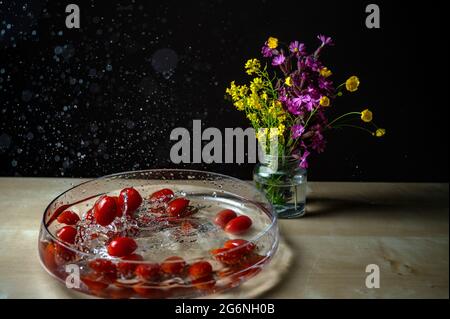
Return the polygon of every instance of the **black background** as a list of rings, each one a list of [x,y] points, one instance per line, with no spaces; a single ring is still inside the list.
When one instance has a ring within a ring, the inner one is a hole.
[[[371,108],[377,124],[388,129],[385,138],[376,139],[360,131],[337,131],[330,135],[325,153],[311,157],[309,175],[310,180],[389,181],[448,181],[448,134],[447,127],[448,89],[448,38],[444,31],[444,11],[441,2],[422,4],[404,1],[373,1],[381,8],[381,29],[366,29],[365,24],[367,1],[133,1],[1,1],[0,6],[0,171],[0,176],[98,176],[121,171],[150,168],[179,167],[211,170],[243,178],[251,178],[252,164],[195,164],[175,165],[170,162],[169,151],[174,142],[169,140],[170,130],[180,126],[191,129],[193,119],[201,119],[204,127],[248,127],[244,114],[235,110],[224,98],[224,90],[233,79],[240,83],[247,79],[242,66],[249,57],[260,57],[260,48],[269,35],[286,42],[297,39],[313,50],[318,43],[317,34],[331,35],[337,44],[323,55],[324,62],[333,70],[335,82],[341,82],[354,73],[361,78],[360,91],[339,100],[330,113]],[[65,6],[73,2],[81,8],[81,29],[65,28]],[[175,65],[164,60],[176,56],[176,67],[170,72],[160,72]]]

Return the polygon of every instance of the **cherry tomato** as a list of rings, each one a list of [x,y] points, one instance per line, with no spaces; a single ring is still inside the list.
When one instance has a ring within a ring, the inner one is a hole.
[[[181,217],[184,211],[188,206],[190,201],[185,198],[178,198],[171,200],[168,204],[167,210],[166,210],[169,215],[175,217]]]
[[[156,263],[145,263],[147,264],[142,264],[137,267],[135,271],[135,274],[141,279],[145,281],[151,281],[159,276],[160,270],[160,266]]]
[[[119,215],[120,214],[125,211],[126,214],[130,216],[138,209],[142,202],[142,198],[138,191],[133,188],[124,188],[120,193],[118,198],[118,202],[120,211]]]
[[[166,188],[155,192],[149,196],[151,197],[148,199],[152,202],[167,202],[171,200],[174,196],[174,192],[170,189]]]
[[[57,237],[63,241],[70,244],[74,244],[76,235],[77,235],[77,231],[74,227],[70,226],[65,226],[58,230],[58,231],[56,234]]]
[[[80,220],[79,216],[75,213],[71,211],[64,211],[57,217],[57,221],[60,223],[68,225],[74,225]]]
[[[108,254],[115,257],[122,257],[130,255],[137,249],[137,245],[134,239],[127,237],[118,237],[111,241],[108,246],[107,251],[108,249]]]
[[[95,220],[98,224],[102,226],[106,226],[110,224],[115,218],[117,213],[117,207],[116,200],[112,197],[108,196],[104,196],[98,200],[94,206],[94,216]]]
[[[99,259],[101,258],[90,261],[88,264],[91,269],[98,273],[116,273],[117,269],[115,264],[109,260],[105,259]]]
[[[43,249],[43,261],[45,265],[49,270],[53,272],[56,269],[57,265],[55,258],[56,251],[54,243],[48,243]]]
[[[81,277],[81,281],[88,287],[91,292],[95,293],[99,293],[105,289],[109,286],[109,284],[99,281],[97,281],[97,276],[90,274],[89,275]]]
[[[206,275],[206,276],[195,279],[192,280],[192,283],[197,289],[202,290],[209,290],[213,288],[215,284],[215,281],[212,275],[210,274],[211,275]]]
[[[55,251],[56,255],[55,256],[55,260],[58,265],[62,265],[66,263],[71,261],[75,256],[75,252],[69,249],[58,243],[55,243]],[[69,227],[71,226],[67,226],[65,227]]]
[[[211,275],[212,271],[212,267],[210,263],[206,261],[200,261],[196,262],[191,265],[190,266],[188,270],[189,277],[194,280],[200,278],[205,277]]]
[[[185,262],[183,258],[177,256],[173,256],[165,259],[161,265],[161,269],[164,273],[171,274],[181,274],[183,271],[186,263]]]
[[[239,264],[242,260],[244,256],[244,255],[239,252],[234,252],[236,251],[229,249],[231,248],[219,248],[211,251],[211,253],[214,257],[217,260],[222,263],[226,265],[232,265]]]
[[[243,215],[241,215],[229,221],[226,225],[224,229],[226,232],[237,235],[240,234],[244,233],[246,231],[251,227],[252,223],[251,219],[247,216]]]
[[[214,222],[214,223],[222,228],[224,228],[228,222],[237,217],[237,215],[233,210],[229,209],[227,209],[220,211],[216,216]]]
[[[137,263],[125,262],[119,262],[117,266],[117,269],[118,273],[125,277],[130,277],[134,274],[135,270],[138,265]],[[142,255],[137,254],[133,254],[129,255],[122,258],[123,260],[132,261],[142,261],[143,259]]]
[[[238,249],[234,249],[235,251],[242,250],[243,253],[248,253],[252,252],[255,248],[256,247],[254,243],[246,241],[247,240],[241,239],[230,239],[232,240],[227,240],[222,247],[232,249],[232,248],[241,247]]]

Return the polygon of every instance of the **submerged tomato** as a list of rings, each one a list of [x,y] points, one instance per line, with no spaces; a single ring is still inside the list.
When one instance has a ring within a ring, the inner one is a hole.
[[[168,205],[166,212],[171,216],[176,217],[181,217],[183,213],[188,206],[190,201],[188,199],[184,198],[176,198],[169,202]]]
[[[164,273],[169,274],[181,274],[183,271],[186,263],[185,262],[183,258],[177,256],[173,256],[165,259],[161,265],[161,269]]]
[[[116,273],[117,269],[115,264],[109,260],[105,259],[99,259],[101,258],[90,261],[88,264],[91,269],[98,273]]]
[[[210,263],[206,261],[198,261],[189,266],[188,273],[190,278],[194,280],[197,279],[208,276],[212,274],[212,267]]]
[[[137,267],[135,271],[135,274],[142,280],[147,281],[151,281],[159,276],[160,272],[160,266],[156,263],[145,263],[147,264],[142,264]]]
[[[237,217],[237,213],[230,209],[226,209],[221,211],[216,215],[214,222],[214,223],[222,228],[224,228],[228,222]]]
[[[170,189],[166,188],[155,192],[154,193],[150,195],[149,200],[152,202],[166,202],[170,200],[174,197],[174,192]]]
[[[137,245],[133,238],[126,237],[118,237],[111,241],[108,246],[107,251],[108,249],[108,254],[115,257],[122,257],[127,256],[131,254],[137,249]]]
[[[116,201],[113,197],[107,196],[103,196],[98,200],[94,206],[94,216],[95,220],[98,224],[102,226],[106,226],[110,224],[115,218],[117,213],[117,206]]]
[[[137,263],[129,262],[124,262],[127,261],[142,261],[143,259],[142,255],[136,254],[132,254],[121,258],[125,261],[123,262],[119,262],[117,266],[117,270],[119,274],[125,277],[131,277],[134,273],[138,265]]]
[[[215,281],[212,275],[211,274],[192,280],[192,283],[197,289],[202,290],[208,290],[212,289],[215,285],[216,282]]]
[[[60,223],[68,225],[75,225],[80,219],[78,215],[78,214],[68,210],[69,211],[64,211],[57,217],[57,221]]]
[[[123,212],[130,216],[138,209],[142,202],[142,198],[140,194],[136,189],[132,188],[124,188],[120,193],[118,199],[118,204],[120,211],[120,215]]]
[[[256,247],[254,243],[248,241],[243,239],[232,239],[226,241],[223,246],[225,248],[233,248],[240,247],[240,249],[234,249],[237,251],[242,249],[243,252],[247,253],[252,252],[255,248]]]
[[[224,229],[226,232],[237,235],[245,232],[251,227],[252,223],[251,219],[248,216],[242,215],[233,219],[227,223]]]
[[[56,234],[57,237],[63,241],[70,244],[74,244],[76,235],[77,235],[77,231],[74,227],[70,226],[65,226],[58,230],[58,231]]]

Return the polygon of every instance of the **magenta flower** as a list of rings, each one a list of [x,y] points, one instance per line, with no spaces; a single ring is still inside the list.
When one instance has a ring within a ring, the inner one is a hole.
[[[310,154],[310,152],[306,149],[305,149],[301,157],[300,156],[300,160],[299,167],[300,167],[304,169],[308,168],[307,158]]]
[[[273,50],[271,49],[266,45],[264,45],[261,50],[262,55],[267,58],[273,56]]]
[[[293,125],[291,129],[292,137],[293,139],[297,139],[299,137],[304,133],[305,129],[303,125],[297,124],[295,125]]]
[[[280,54],[274,57],[272,61],[272,65],[275,66],[277,66],[283,64],[285,61],[285,57],[282,52],[281,54],[280,52]]]
[[[331,37],[328,37],[324,35],[318,35],[318,39],[322,42],[321,46],[325,46],[327,45],[331,46],[335,44],[334,43]]]
[[[305,55],[306,53],[306,49],[304,44],[297,41],[294,41],[290,43],[289,48],[290,52],[294,53],[297,56],[301,55]]]

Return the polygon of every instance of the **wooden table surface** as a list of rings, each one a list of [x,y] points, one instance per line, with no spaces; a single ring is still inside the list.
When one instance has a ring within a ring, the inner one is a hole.
[[[294,252],[293,263],[279,284],[261,297],[268,298],[449,298],[449,184],[364,183],[344,183],[310,182],[307,208],[308,214],[302,219],[280,221],[280,232]],[[52,178],[0,178],[0,234],[2,243],[0,247],[0,298],[60,298],[83,297],[69,291],[50,277],[40,266],[37,251],[37,239],[42,214],[48,203],[61,192],[79,183],[82,179]],[[380,270],[380,288],[368,289],[365,284],[368,264],[377,264]]]

